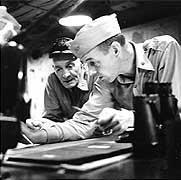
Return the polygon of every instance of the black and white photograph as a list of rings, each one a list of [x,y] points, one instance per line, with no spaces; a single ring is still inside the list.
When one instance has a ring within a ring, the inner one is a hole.
[[[144,179],[181,179],[181,44],[181,0],[175,0],[1,0],[0,11],[1,80],[0,129],[1,136],[0,155],[1,166],[0,175],[1,180],[52,180],[56,179],[99,180]]]

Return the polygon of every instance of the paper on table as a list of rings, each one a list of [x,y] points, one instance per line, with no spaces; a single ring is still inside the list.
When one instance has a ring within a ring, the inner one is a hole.
[[[120,161],[126,159],[132,155],[132,153],[125,153],[127,154],[123,154],[115,156],[108,158],[103,159],[95,161],[92,161],[92,162],[79,165],[63,164],[60,165],[60,167],[65,169],[79,171],[87,171],[101,167],[115,163]]]
[[[25,144],[18,142],[18,143],[15,149],[20,149],[24,148],[31,147],[39,145],[40,144]]]

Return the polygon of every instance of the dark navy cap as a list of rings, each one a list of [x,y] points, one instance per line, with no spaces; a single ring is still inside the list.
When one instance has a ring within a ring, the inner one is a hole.
[[[75,60],[78,58],[70,51],[69,46],[70,48],[69,44],[70,45],[69,41],[70,43],[72,40],[71,38],[65,37],[60,37],[62,38],[57,38],[53,44],[49,51],[49,58],[53,58],[59,56],[57,57],[62,57],[62,60]]]

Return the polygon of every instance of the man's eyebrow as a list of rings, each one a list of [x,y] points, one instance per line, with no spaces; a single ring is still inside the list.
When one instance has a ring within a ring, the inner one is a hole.
[[[55,68],[62,68],[62,66],[58,65],[54,65]]]
[[[65,66],[66,64],[66,66],[70,64],[76,64],[72,61],[67,61],[69,62],[66,62]]]
[[[94,58],[87,58],[85,61],[87,62],[92,60]]]
[[[73,60],[68,60],[67,63],[69,63],[73,62]]]

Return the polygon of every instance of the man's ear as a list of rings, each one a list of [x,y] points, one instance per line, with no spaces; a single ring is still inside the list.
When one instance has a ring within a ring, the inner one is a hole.
[[[117,57],[119,55],[121,48],[121,46],[119,42],[115,41],[113,43],[112,41],[111,47],[113,51],[113,52]]]

